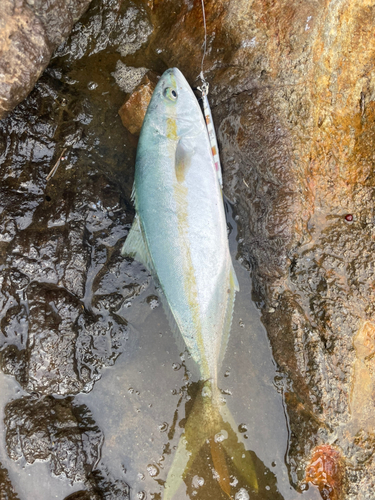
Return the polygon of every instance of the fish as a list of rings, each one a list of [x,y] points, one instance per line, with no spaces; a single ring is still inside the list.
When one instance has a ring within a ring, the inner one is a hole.
[[[235,297],[239,287],[229,248],[226,219],[222,191],[203,114],[192,89],[179,69],[171,68],[164,72],[155,88],[143,122],[136,154],[135,175],[132,197],[136,213],[133,223],[122,249],[122,254],[143,263],[158,284],[162,301],[175,334],[181,339],[199,368],[202,390],[187,421],[184,434],[181,438],[165,485],[164,500],[172,498],[203,444],[210,441],[215,468],[221,471],[220,487],[230,496],[229,478],[224,477],[227,472],[223,446],[216,443],[214,436],[226,422],[230,429],[235,427],[234,421],[222,399],[218,384],[218,373],[224,357],[230,333]],[[256,490],[258,480],[250,463],[243,475]],[[227,453],[241,461],[243,456],[243,447],[235,451],[232,439]]]

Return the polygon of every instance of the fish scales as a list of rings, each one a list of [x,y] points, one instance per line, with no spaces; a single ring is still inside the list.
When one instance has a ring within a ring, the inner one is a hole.
[[[238,287],[229,251],[226,222],[221,189],[218,180],[204,119],[195,95],[179,70],[174,68],[165,72],[159,81],[148,108],[140,136],[137,154],[134,190],[135,204],[144,245],[149,256],[149,266],[159,282],[171,312],[189,351],[199,366],[202,379],[211,379],[216,383],[218,366],[228,337],[227,311],[232,311],[235,292]],[[123,253],[131,255],[137,251],[125,243]]]

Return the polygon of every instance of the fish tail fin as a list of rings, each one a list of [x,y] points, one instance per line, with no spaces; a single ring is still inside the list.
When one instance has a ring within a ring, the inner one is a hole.
[[[218,389],[213,388],[209,380],[203,384],[203,388],[199,391],[185,425],[185,430],[181,437],[164,486],[163,500],[172,500],[184,480],[189,488],[188,478],[193,477],[195,466],[199,466],[201,471],[199,464],[212,464],[210,472],[217,481],[221,489],[229,499],[235,498],[232,494],[231,476],[235,476],[240,478],[242,482],[247,484],[252,491],[258,492],[258,482],[254,464],[251,453],[246,450],[243,443],[239,441],[234,420],[227,406],[219,401],[220,394]],[[199,460],[199,456],[209,453],[209,460]]]

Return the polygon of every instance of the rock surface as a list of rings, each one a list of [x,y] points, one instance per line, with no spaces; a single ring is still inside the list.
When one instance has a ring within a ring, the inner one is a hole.
[[[0,119],[4,118],[16,105],[26,97],[47,65],[54,50],[69,34],[73,25],[88,7],[90,0],[71,0],[67,1],[53,0],[46,3],[40,0],[26,1],[0,0],[1,17],[0,22]]]
[[[8,471],[0,465],[0,498],[6,500],[19,500],[19,498],[13,487],[13,486],[8,476]]]

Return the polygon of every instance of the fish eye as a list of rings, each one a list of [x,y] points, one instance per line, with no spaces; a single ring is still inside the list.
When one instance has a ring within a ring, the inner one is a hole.
[[[178,96],[178,95],[175,89],[171,88],[172,87],[168,87],[164,89],[164,96],[168,99],[172,101],[176,101]]]

